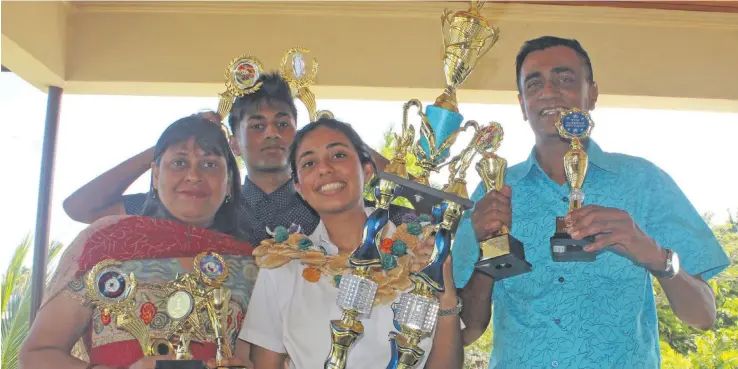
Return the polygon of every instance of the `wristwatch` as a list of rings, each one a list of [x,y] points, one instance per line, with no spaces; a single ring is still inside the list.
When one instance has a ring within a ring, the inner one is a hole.
[[[461,298],[457,296],[456,298],[457,300],[457,304],[455,308],[444,310],[439,310],[438,316],[445,316],[452,315],[460,313],[463,307],[463,304]]]
[[[657,271],[651,270],[651,274],[657,277],[662,278],[666,278],[671,279],[675,277],[679,273],[680,269],[680,263],[679,258],[677,253],[670,249],[665,249],[666,257],[665,269],[661,271]]]

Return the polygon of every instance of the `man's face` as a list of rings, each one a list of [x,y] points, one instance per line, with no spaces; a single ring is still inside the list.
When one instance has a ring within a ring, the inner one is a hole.
[[[295,121],[287,104],[279,102],[272,102],[256,105],[252,108],[247,109],[243,119],[238,126],[238,132],[236,132],[238,146],[241,155],[244,160],[249,171],[275,172],[286,170],[288,166],[287,150],[294,138],[296,127]]]
[[[559,137],[554,125],[561,109],[578,108],[584,111],[593,110],[598,96],[597,85],[589,81],[589,71],[578,54],[574,50],[564,46],[556,46],[546,49],[533,52],[529,54],[521,66],[520,81],[521,90],[518,97],[525,120],[529,122],[538,139],[550,137]]]

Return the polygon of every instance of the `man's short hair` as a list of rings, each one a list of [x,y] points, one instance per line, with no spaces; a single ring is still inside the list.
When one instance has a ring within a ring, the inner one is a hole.
[[[529,54],[533,52],[547,49],[552,47],[561,46],[567,47],[575,51],[580,57],[590,73],[586,76],[589,82],[594,82],[593,71],[590,59],[587,53],[576,39],[568,39],[551,36],[543,36],[538,38],[526,41],[523,45],[518,53],[516,60],[516,83],[519,91],[522,91],[520,82],[522,65]]]
[[[297,121],[297,111],[291,89],[286,80],[277,72],[261,74],[257,82],[263,82],[258,91],[238,98],[234,102],[228,120],[231,131],[234,135],[237,134],[238,126],[245,117],[248,109],[253,108],[259,109],[264,105],[272,105],[276,103],[282,103],[288,106],[294,120]]]

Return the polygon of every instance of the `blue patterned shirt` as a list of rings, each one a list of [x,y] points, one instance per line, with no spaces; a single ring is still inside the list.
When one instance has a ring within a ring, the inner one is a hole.
[[[555,231],[555,217],[565,215],[569,207],[568,184],[560,185],[550,179],[538,164],[533,149],[527,161],[509,168],[505,181],[512,187],[512,235],[524,244],[526,257],[533,266],[532,272],[495,282],[493,292],[493,346],[489,368],[500,369],[546,368],[607,368],[654,369],[660,367],[658,324],[651,276],[647,270],[631,261],[608,250],[599,253],[595,262],[552,262],[549,239]],[[585,194],[584,205],[592,204],[626,210],[642,230],[663,247],[672,249],[678,253],[683,271],[707,280],[729,266],[729,259],[708,226],[669,175],[645,159],[620,154],[604,153],[591,139],[587,152],[590,163],[582,190]],[[471,212],[466,212],[455,238],[454,257],[454,270],[457,286],[464,286],[469,279],[479,252],[470,218]],[[484,190],[481,183],[472,194],[472,201],[483,198]]]

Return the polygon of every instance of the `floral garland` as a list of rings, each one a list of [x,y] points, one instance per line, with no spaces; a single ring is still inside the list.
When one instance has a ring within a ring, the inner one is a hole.
[[[427,264],[428,256],[421,260],[413,252],[432,233],[434,228],[428,215],[417,216],[411,212],[402,216],[400,225],[391,237],[382,239],[380,249],[382,268],[372,268],[371,277],[378,285],[374,305],[387,304],[395,300],[398,294],[410,288],[413,284],[409,277],[413,265],[418,265],[419,260]],[[300,233],[300,227],[293,224],[289,229],[279,226],[273,231],[266,229],[274,238],[263,240],[253,252],[257,266],[270,269],[277,268],[293,260],[300,260],[305,267],[301,276],[310,283],[318,282],[322,276],[330,277],[335,287],[339,286],[342,275],[349,268],[348,263],[349,253],[341,253],[334,255],[328,255],[326,249],[319,245],[314,245],[307,235]]]

